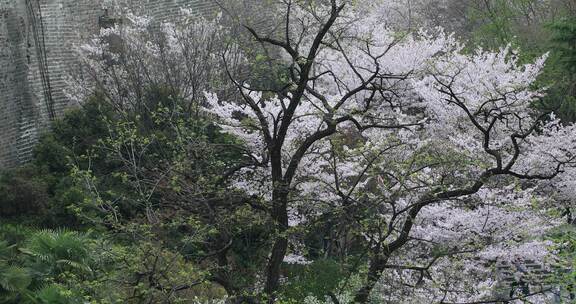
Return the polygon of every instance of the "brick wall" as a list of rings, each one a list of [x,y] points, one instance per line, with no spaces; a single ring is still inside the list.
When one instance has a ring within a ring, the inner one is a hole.
[[[38,101],[33,92],[35,78],[27,77],[33,74],[34,67],[32,55],[28,51],[28,46],[30,42],[29,26],[25,4],[9,0],[0,0],[0,7],[0,167],[9,167],[19,164],[25,156],[38,129],[37,119],[40,114],[37,108]]]

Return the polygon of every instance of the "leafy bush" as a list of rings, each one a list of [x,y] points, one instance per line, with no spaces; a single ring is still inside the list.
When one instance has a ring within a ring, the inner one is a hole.
[[[69,287],[73,286],[66,278],[71,275],[90,272],[89,267],[89,258],[93,253],[87,241],[87,236],[77,232],[67,231],[57,231],[43,230],[35,232],[20,226],[0,225],[0,303],[63,303],[73,303],[73,293]]]
[[[0,175],[0,217],[10,217],[36,215],[40,215],[46,212],[48,199],[49,201],[48,184],[42,177],[37,175],[35,168],[30,166],[6,172]]]
[[[35,270],[47,276],[54,276],[67,271],[90,272],[90,256],[87,236],[74,231],[62,230],[53,231],[49,230],[43,230],[33,234],[27,241],[25,248],[25,253],[31,257],[31,263]]]
[[[295,300],[299,303],[303,303],[304,299],[310,296],[322,299],[330,293],[337,289],[345,274],[342,264],[334,260],[326,259],[319,259],[308,265],[292,265],[289,269],[289,276],[292,279],[286,285],[283,293],[286,298]]]

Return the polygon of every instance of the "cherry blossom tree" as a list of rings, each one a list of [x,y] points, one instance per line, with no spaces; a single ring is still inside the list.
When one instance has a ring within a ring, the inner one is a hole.
[[[264,292],[273,296],[278,289],[282,263],[290,249],[290,228],[305,225],[326,214],[342,217],[342,224],[355,231],[363,239],[369,262],[365,280],[352,297],[355,303],[367,303],[374,288],[381,290],[382,301],[394,303],[481,301],[491,297],[495,284],[490,268],[497,260],[532,259],[544,262],[551,255],[540,235],[560,222],[548,211],[556,207],[537,207],[546,200],[535,189],[540,184],[560,177],[574,164],[575,126],[561,124],[548,113],[537,113],[531,108],[546,92],[533,86],[545,62],[545,55],[530,64],[520,64],[513,49],[503,48],[497,52],[466,53],[454,38],[438,29],[401,35],[386,26],[378,12],[371,13],[346,1],[331,0],[329,4],[305,3],[287,0],[278,3],[285,14],[281,31],[275,35],[260,35],[254,28],[246,28],[264,47],[279,49],[284,57],[289,78],[281,89],[256,87],[241,81],[234,82],[242,96],[240,100],[221,100],[216,94],[206,93],[210,112],[219,117],[222,130],[241,139],[250,150],[247,156],[252,161],[237,169],[232,177],[236,188],[263,197],[270,202],[270,215],[275,221],[277,235],[267,265]]]
[[[87,42],[76,47],[77,58],[80,62],[79,69],[73,70],[68,80],[69,84],[67,92],[70,99],[81,104],[95,92],[104,94],[108,102],[119,110],[145,108],[144,102],[146,91],[152,87],[165,87],[175,99],[185,100],[189,103],[185,110],[189,112],[198,111],[203,90],[210,88],[214,90],[225,90],[226,85],[222,80],[227,78],[220,55],[227,46],[228,31],[221,25],[221,17],[208,19],[196,16],[194,12],[183,9],[178,22],[159,22],[150,17],[136,15],[125,9],[119,8],[116,23],[106,28],[101,29],[100,33]],[[227,50],[227,68],[234,71],[242,60],[237,50]]]
[[[74,77],[69,94],[80,102],[98,90],[120,111],[147,106],[143,101],[147,87],[166,86],[175,99],[189,100],[196,111],[212,116],[223,132],[239,139],[244,160],[225,169],[221,180],[230,181],[231,188],[266,202],[257,208],[271,217],[275,232],[266,265],[262,267],[262,291],[274,303],[280,287],[283,263],[311,264],[301,249],[306,246],[296,231],[328,218],[338,226],[337,234],[353,237],[365,264],[353,270],[363,277],[357,287],[344,280],[341,289],[330,294],[330,301],[364,303],[373,300],[386,303],[474,303],[497,299],[499,290],[507,301],[518,297],[499,287],[493,269],[500,263],[515,263],[524,259],[552,266],[555,256],[543,238],[547,230],[562,223],[561,214],[571,216],[571,207],[576,127],[560,123],[552,113],[538,113],[531,106],[546,94],[534,84],[544,65],[546,55],[529,64],[520,64],[515,50],[505,47],[496,52],[466,52],[457,40],[440,29],[406,32],[397,30],[393,15],[406,13],[395,1],[303,1],[281,0],[276,3],[281,22],[266,34],[248,26],[246,30],[268,55],[268,64],[281,71],[274,84],[246,81],[246,75],[237,72],[241,48],[227,39],[217,21],[202,21],[184,27],[168,24],[159,25],[146,18],[129,15],[127,24],[103,30],[100,36],[78,49],[88,78]],[[142,194],[149,198],[179,167],[171,167],[165,172],[139,170],[140,158],[122,158]],[[125,145],[135,149],[127,155],[145,156],[151,141],[136,142],[128,135],[127,144],[107,147],[122,157]],[[194,143],[178,132],[181,145],[178,165]],[[223,76],[228,76],[238,93],[229,94],[220,89]],[[529,296],[546,298],[547,288],[541,288]],[[215,251],[225,253],[231,243],[226,239],[225,246]],[[200,107],[199,99],[205,99],[207,107]],[[231,295],[239,290],[227,287]]]

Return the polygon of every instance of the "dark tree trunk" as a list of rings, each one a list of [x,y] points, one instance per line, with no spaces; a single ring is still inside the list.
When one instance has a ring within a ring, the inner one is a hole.
[[[268,274],[265,291],[271,298],[270,304],[274,302],[272,298],[274,297],[275,293],[279,287],[279,281],[281,269],[281,264],[283,260],[287,250],[288,245],[288,241],[285,237],[281,236],[276,241],[273,247],[268,265]]]
[[[371,292],[376,284],[379,280],[385,268],[388,258],[388,257],[379,256],[371,259],[370,265],[369,269],[366,283],[362,287],[356,294],[354,301],[356,303],[368,303],[369,297]]]
[[[276,294],[279,287],[279,282],[281,271],[281,266],[288,248],[288,241],[285,234],[288,228],[288,215],[287,208],[289,192],[288,188],[282,178],[281,163],[280,152],[277,155],[273,154],[272,161],[273,192],[272,199],[273,206],[271,215],[275,223],[276,233],[278,234],[272,249],[270,258],[267,267],[267,278],[264,291],[269,297],[269,303],[274,303]]]

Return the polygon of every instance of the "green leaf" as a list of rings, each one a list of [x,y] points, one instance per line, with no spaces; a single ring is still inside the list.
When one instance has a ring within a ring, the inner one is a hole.
[[[29,271],[24,268],[19,267],[15,266],[10,266],[0,270],[0,286],[5,290],[14,292],[19,291],[25,290],[31,283],[32,279],[30,275]]]

